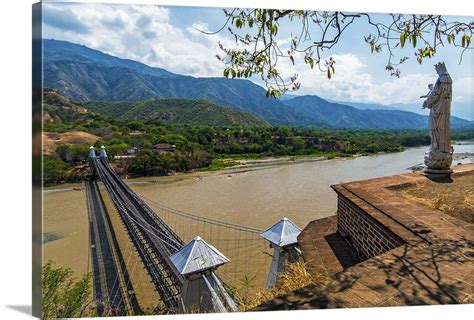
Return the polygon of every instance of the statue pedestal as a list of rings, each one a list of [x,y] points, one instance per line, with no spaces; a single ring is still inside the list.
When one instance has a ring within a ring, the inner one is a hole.
[[[451,147],[451,152],[444,152],[437,150],[430,150],[425,153],[424,162],[426,166],[424,170],[425,173],[436,174],[446,174],[452,172],[451,168],[453,151]]]
[[[424,173],[429,174],[449,174],[453,172],[453,170],[451,168],[443,170],[435,169],[425,168],[423,171]]]

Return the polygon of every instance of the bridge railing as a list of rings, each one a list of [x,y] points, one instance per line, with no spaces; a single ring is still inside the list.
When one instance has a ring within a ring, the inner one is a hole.
[[[230,262],[219,269],[218,274],[224,280],[225,284],[239,291],[239,294],[249,295],[260,289],[264,289],[266,279],[271,261],[272,251],[265,240],[259,235],[263,230],[256,228],[225,222],[191,213],[186,212],[168,207],[146,197],[140,196],[168,226],[169,225],[186,243],[198,235],[205,239],[230,259]]]

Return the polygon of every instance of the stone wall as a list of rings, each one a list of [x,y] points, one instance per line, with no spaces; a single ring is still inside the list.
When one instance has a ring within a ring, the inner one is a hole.
[[[361,259],[367,259],[381,254],[397,247],[403,244],[403,240],[366,213],[358,206],[352,202],[343,195],[338,193],[337,225],[338,231],[350,244],[358,253]]]

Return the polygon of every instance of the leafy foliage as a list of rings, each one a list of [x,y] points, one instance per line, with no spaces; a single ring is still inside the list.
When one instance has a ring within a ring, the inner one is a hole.
[[[45,185],[56,184],[60,182],[65,180],[68,166],[69,165],[57,156],[43,156],[43,181]]]
[[[86,315],[92,315],[87,308],[90,303],[89,298],[91,290],[91,282],[89,273],[78,280],[75,280],[73,272],[69,269],[65,268],[54,268],[53,263],[50,261],[42,267],[42,304],[43,318],[47,319],[66,318],[71,318],[80,317]]]
[[[468,49],[472,49],[471,39],[474,28],[474,22],[467,23],[437,15],[410,15],[398,14],[382,15],[377,18],[373,15],[365,13],[352,13],[344,12],[261,9],[241,9],[237,8],[230,10],[224,8],[225,24],[216,32],[201,31],[207,34],[217,33],[226,30],[235,38],[236,47],[227,48],[220,44],[224,56],[217,56],[224,64],[224,77],[249,78],[257,74],[267,85],[267,96],[276,97],[289,90],[298,90],[300,86],[297,75],[282,75],[278,69],[280,59],[289,59],[293,65],[298,58],[312,69],[317,69],[326,74],[329,80],[335,72],[336,60],[323,54],[333,49],[356,21],[366,20],[370,33],[364,39],[372,53],[386,52],[388,61],[385,69],[392,75],[399,76],[401,71],[396,67],[406,61],[409,57],[405,55],[397,58],[395,48],[404,48],[407,41],[411,43],[417,61],[421,64],[425,58],[431,58],[435,56],[438,47],[447,45],[460,48],[460,57]],[[279,36],[280,24],[286,20],[286,24],[295,26],[290,37]]]

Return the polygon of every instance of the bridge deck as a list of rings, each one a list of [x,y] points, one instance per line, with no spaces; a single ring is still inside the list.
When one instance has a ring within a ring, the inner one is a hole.
[[[178,312],[180,305],[180,294],[183,278],[173,266],[169,258],[171,254],[179,250],[185,243],[160,219],[152,211],[116,174],[105,159],[93,159],[93,164],[106,188],[114,205],[117,210],[130,238],[146,268],[159,295],[166,308],[171,312]]]
[[[106,209],[98,189],[96,181],[92,180],[86,182],[86,192],[87,196],[90,228],[91,251],[93,272],[94,290],[94,294],[96,301],[100,301],[96,306],[98,314],[102,316],[117,315],[134,315],[139,311],[139,307],[136,298],[133,293],[134,291],[125,265],[122,263],[123,259]]]

